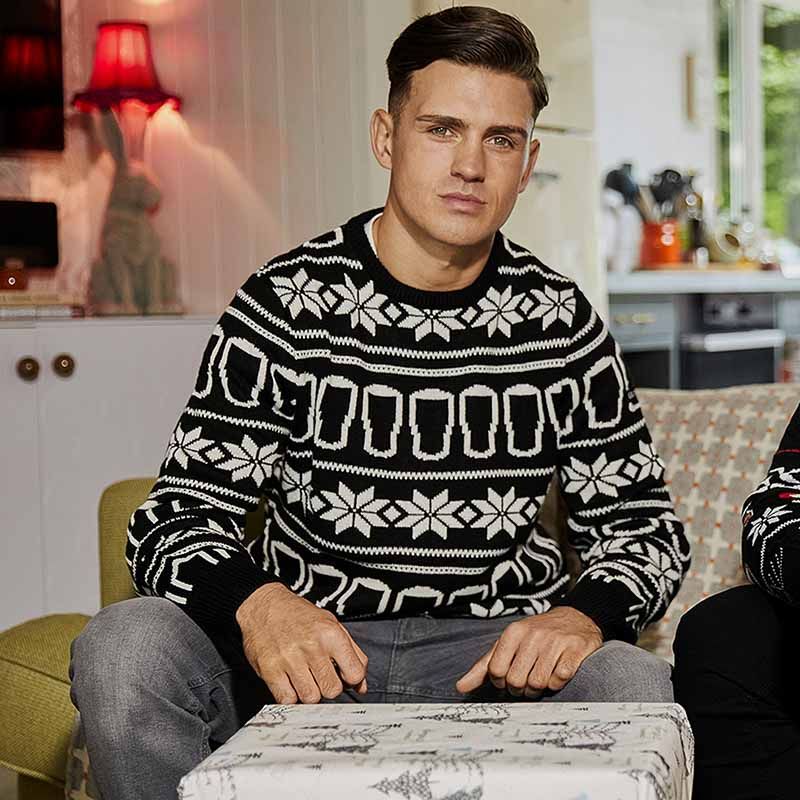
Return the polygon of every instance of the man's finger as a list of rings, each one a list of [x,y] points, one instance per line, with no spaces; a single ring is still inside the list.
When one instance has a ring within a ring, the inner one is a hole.
[[[368,665],[368,657],[353,638],[349,631],[345,628],[343,628],[356,652],[357,655],[364,666]]]
[[[506,628],[498,641],[493,654],[488,663],[488,673],[491,681],[496,688],[505,689],[507,684],[506,677],[520,642],[520,628],[515,628],[513,623]]]
[[[289,678],[300,702],[304,704],[316,704],[320,702],[322,696],[319,688],[307,664],[303,663],[297,663],[289,666],[288,674]]]
[[[526,680],[527,689],[534,693],[541,694],[543,690],[549,688],[552,677],[559,660],[562,650],[558,645],[551,645],[538,653],[538,656],[529,673]]]
[[[262,677],[276,704],[297,704],[298,698],[289,678],[285,672],[277,671],[261,670]]]
[[[581,660],[576,657],[574,653],[565,650],[560,657],[553,670],[547,687],[553,691],[560,691],[574,676],[580,666]]]
[[[487,676],[487,669],[489,661],[493,655],[497,646],[497,642],[495,642],[491,649],[473,664],[473,666],[457,681],[456,686],[457,691],[464,694],[474,691],[483,684]]]
[[[342,626],[358,657],[365,669],[365,678],[354,687],[357,693],[362,694],[366,694],[368,690],[366,671],[369,659],[365,652],[359,646],[345,626]]]
[[[521,696],[526,688],[529,676],[539,658],[539,653],[535,644],[528,643],[518,647],[510,666],[505,677],[507,691],[514,696]]]
[[[330,651],[330,657],[335,661],[344,682],[351,686],[357,686],[366,679],[366,657],[362,652],[360,657],[358,653],[358,646],[354,643],[346,630],[342,627],[343,636],[335,638]]]
[[[365,667],[367,666],[369,661],[368,657],[358,644],[353,638],[349,631],[343,626],[342,627],[354,649],[359,659]]]
[[[340,696],[344,690],[343,684],[338,675],[333,662],[329,659],[315,659],[309,666],[311,672],[323,698],[332,700]]]

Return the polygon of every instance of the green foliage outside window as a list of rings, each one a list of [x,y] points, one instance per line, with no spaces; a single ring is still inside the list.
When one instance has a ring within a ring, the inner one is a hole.
[[[765,6],[763,10],[764,19],[763,38],[761,49],[762,91],[764,119],[764,225],[776,235],[800,242],[800,12]],[[723,208],[730,208],[730,102],[731,80],[729,65],[729,10],[732,0],[717,0],[718,72],[716,83],[718,106],[718,149],[720,184],[720,200]]]
[[[730,183],[730,98],[729,41],[729,18],[730,0],[718,0],[717,7],[718,53],[718,66],[716,82],[716,90],[718,106],[718,172],[720,184],[719,189],[719,203],[722,209],[730,209],[731,204]]]
[[[765,225],[775,233],[800,242],[800,13],[766,6],[764,10],[764,41],[761,51],[762,81],[765,129],[765,176]]]

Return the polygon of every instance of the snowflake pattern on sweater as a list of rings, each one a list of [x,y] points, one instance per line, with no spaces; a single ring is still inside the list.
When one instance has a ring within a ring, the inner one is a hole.
[[[397,615],[492,616],[544,612],[555,604],[570,604],[594,618],[606,636],[634,640],[643,627],[663,614],[689,566],[688,544],[663,482],[663,465],[655,451],[616,345],[603,323],[574,283],[498,232],[483,272],[469,287],[448,292],[423,291],[399,283],[376,257],[364,228],[380,209],[365,213],[269,262],[244,283],[218,322],[203,355],[195,388],[173,432],[154,489],[129,524],[127,558],[137,591],[172,599],[209,632],[234,625],[236,607],[257,587],[274,579],[343,619]],[[558,474],[570,513],[569,534],[585,569],[572,590],[561,551],[536,523],[552,475]],[[245,540],[244,518],[264,497],[266,508],[264,528],[255,539]]]
[[[800,605],[800,512],[800,407],[798,407],[785,431],[766,477],[743,504],[742,511],[743,527],[742,554],[745,573],[750,580],[772,595],[794,606]]]

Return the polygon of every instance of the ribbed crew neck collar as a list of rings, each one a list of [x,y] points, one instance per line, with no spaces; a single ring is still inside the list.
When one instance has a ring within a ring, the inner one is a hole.
[[[396,300],[421,308],[452,308],[467,307],[483,296],[493,281],[504,252],[502,237],[499,232],[495,234],[493,244],[487,261],[478,277],[468,286],[458,289],[446,291],[435,291],[419,289],[408,285],[396,279],[379,259],[368,238],[365,226],[384,209],[378,207],[361,213],[351,218],[344,226],[345,238],[355,249],[360,260],[377,287],[386,294]]]

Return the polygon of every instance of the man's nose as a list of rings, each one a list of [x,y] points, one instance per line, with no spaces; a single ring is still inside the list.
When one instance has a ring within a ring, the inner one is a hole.
[[[467,182],[483,181],[485,177],[485,160],[482,142],[472,142],[465,138],[455,150],[454,157],[451,167],[451,175],[458,177]]]

